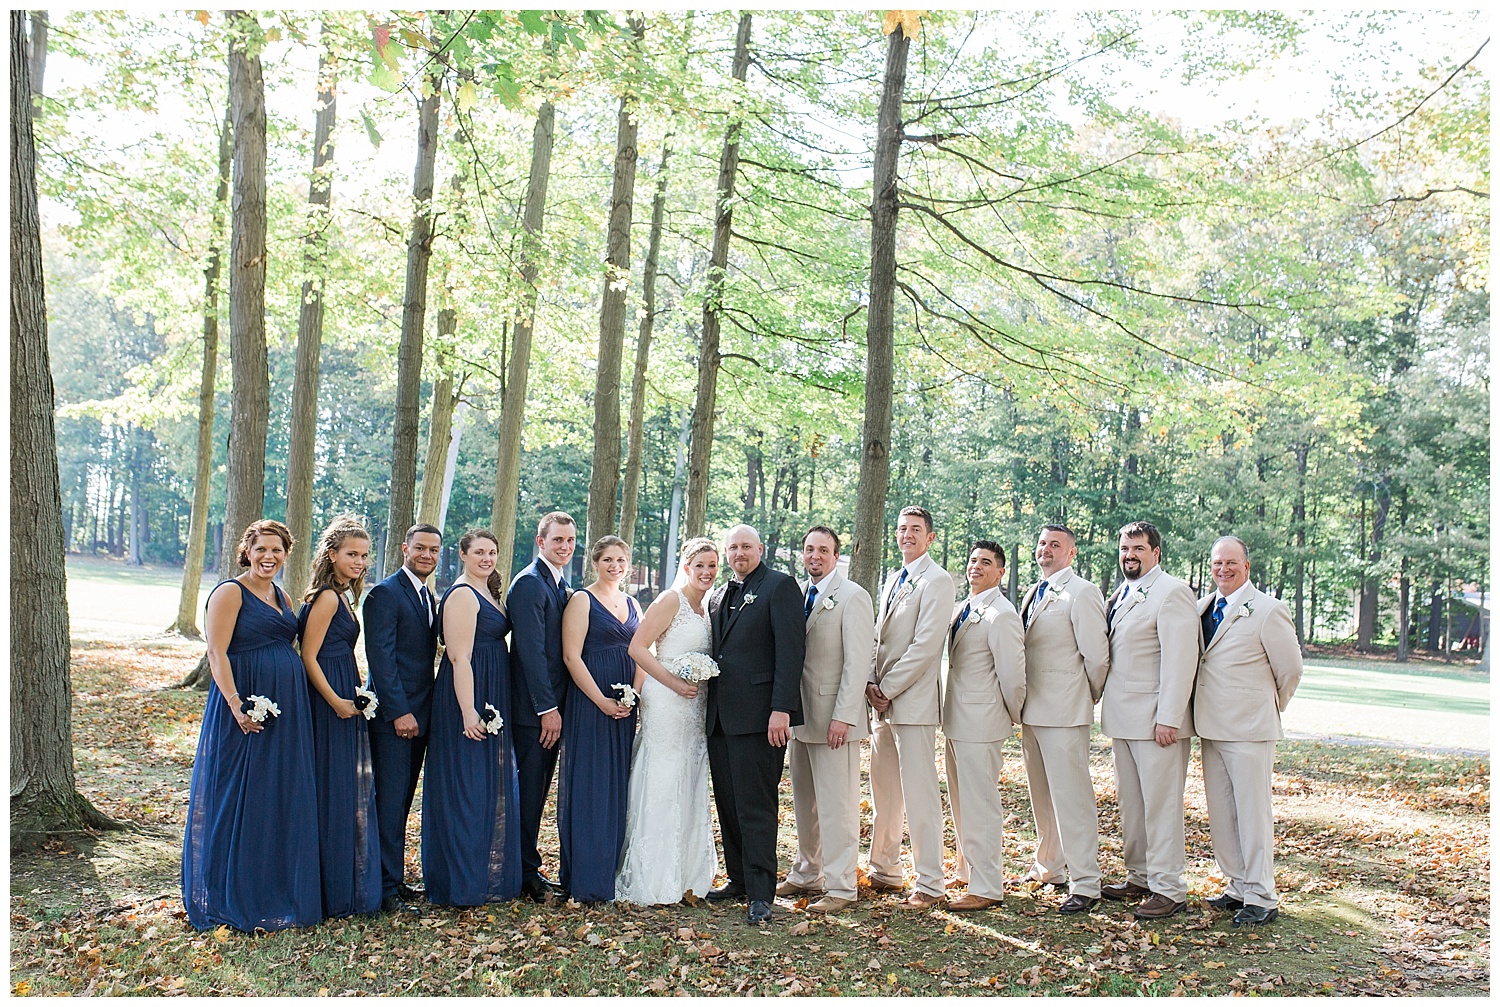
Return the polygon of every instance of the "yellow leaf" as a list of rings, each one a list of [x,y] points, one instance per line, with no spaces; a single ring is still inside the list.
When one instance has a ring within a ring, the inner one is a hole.
[[[22,980],[14,985],[13,994],[16,996],[27,996],[31,988],[29,981]]]
[[[275,27],[271,27],[266,30],[264,34],[265,41],[270,42],[280,41],[281,36],[281,32],[279,28]]]
[[[897,981],[897,977],[895,973],[888,973],[887,978],[888,984],[895,985]]]
[[[477,97],[477,91],[473,81],[466,81],[459,87],[456,97],[456,107],[461,112],[466,111],[475,104]]]
[[[208,26],[211,16],[209,10],[200,10],[196,12],[195,18],[203,25]]]
[[[221,925],[214,930],[212,935],[217,942],[222,943],[226,942],[229,937],[229,929],[227,925]]]
[[[882,30],[884,35],[889,35],[899,26],[902,30],[905,38],[909,40],[916,37],[920,30],[920,18],[928,12],[924,10],[891,10],[886,13]]]
[[[1218,962],[1210,961],[1205,963],[1205,967],[1209,969],[1221,969],[1226,967],[1226,963],[1221,961]]]

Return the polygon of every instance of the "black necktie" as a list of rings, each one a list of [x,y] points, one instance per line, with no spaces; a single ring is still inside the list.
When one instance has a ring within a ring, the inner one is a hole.
[[[427,613],[429,628],[432,624],[435,617],[431,594],[425,584],[420,589],[419,594],[425,611]]]
[[[725,598],[725,607],[729,610],[734,610],[739,599],[740,594],[743,588],[743,582],[736,580],[732,580],[728,585]]]

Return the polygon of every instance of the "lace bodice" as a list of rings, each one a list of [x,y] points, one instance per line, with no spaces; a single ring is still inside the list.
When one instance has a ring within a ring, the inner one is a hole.
[[[711,648],[711,625],[707,616],[700,616],[694,611],[682,592],[678,590],[679,609],[667,629],[656,642],[655,651],[658,660],[665,665],[684,654],[691,653],[709,653]]]

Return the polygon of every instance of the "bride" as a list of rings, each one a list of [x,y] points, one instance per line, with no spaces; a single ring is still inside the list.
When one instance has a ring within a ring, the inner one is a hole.
[[[711,887],[718,864],[712,833],[705,726],[706,689],[675,676],[667,667],[686,653],[710,653],[711,629],[704,603],[718,572],[718,550],[712,539],[694,538],[684,545],[680,569],[674,585],[649,606],[630,644],[630,655],[646,675],[639,702],[640,728],[634,744],[628,787],[625,844],[615,885],[616,901],[647,905],[678,903],[688,891],[701,898]]]

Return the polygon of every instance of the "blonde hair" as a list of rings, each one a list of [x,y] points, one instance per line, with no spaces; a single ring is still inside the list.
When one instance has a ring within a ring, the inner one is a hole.
[[[331,587],[337,590],[350,590],[353,598],[353,604],[357,605],[362,594],[365,575],[363,571],[350,584],[340,585],[333,559],[348,538],[358,538],[370,542],[370,535],[357,515],[346,513],[336,516],[320,535],[313,553],[308,589],[303,598],[304,602],[312,601],[324,587]]]

